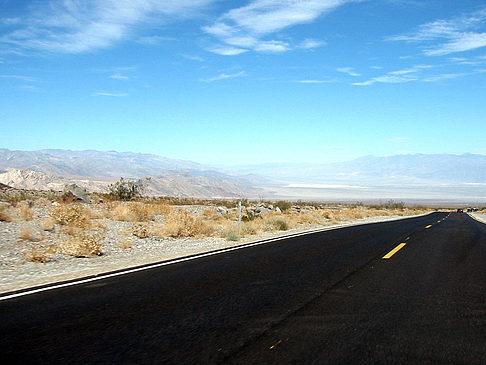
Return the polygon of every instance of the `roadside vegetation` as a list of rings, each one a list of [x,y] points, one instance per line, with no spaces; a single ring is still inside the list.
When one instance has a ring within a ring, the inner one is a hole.
[[[92,194],[91,199],[93,203],[89,204],[61,197],[52,200],[44,198],[34,201],[18,201],[0,204],[0,221],[20,224],[16,238],[26,260],[34,262],[48,262],[53,256],[58,254],[84,258],[102,255],[108,227],[113,227],[113,222],[123,222],[123,239],[117,240],[119,249],[130,250],[135,243],[150,237],[160,239],[212,238],[233,241],[297,229],[310,229],[334,225],[376,216],[405,216],[425,213],[432,210],[426,208],[408,207],[402,202],[387,201],[381,204],[367,205],[360,202],[353,204],[325,204],[317,202],[288,201],[242,200],[241,230],[238,224],[238,200],[211,200],[167,197],[157,198],[141,198],[142,185],[121,179],[118,183],[111,185],[112,189],[109,194]]]

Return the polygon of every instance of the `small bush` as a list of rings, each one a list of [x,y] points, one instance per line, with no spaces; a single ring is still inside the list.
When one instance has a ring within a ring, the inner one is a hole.
[[[63,225],[71,225],[76,227],[85,228],[89,228],[91,225],[91,218],[93,217],[93,213],[89,209],[85,208],[78,204],[61,204],[56,206],[50,210],[49,214],[58,224]]]
[[[46,218],[41,221],[41,226],[44,231],[54,231],[55,229],[55,220],[52,218]]]
[[[38,242],[42,240],[42,238],[41,237],[37,237],[30,226],[22,226],[20,229],[19,233],[17,236],[18,239],[23,240],[35,242]]]
[[[1,203],[0,206],[0,221],[11,222],[13,221],[13,219],[10,213],[8,205]]]
[[[64,254],[76,257],[90,257],[97,256],[101,255],[102,251],[102,242],[104,238],[101,234],[97,233],[84,232],[80,232],[74,236],[64,236],[61,240],[61,242],[58,246],[58,253]]]
[[[129,249],[133,247],[133,240],[129,238],[126,238],[118,243],[118,246],[123,249]]]
[[[173,237],[200,237],[209,236],[215,231],[214,227],[206,222],[200,217],[194,217],[188,213],[179,211],[175,211],[166,217],[166,223],[163,229],[163,233],[168,236]]]
[[[285,217],[281,216],[273,216],[265,219],[265,224],[269,226],[272,230],[272,228],[276,230],[288,230],[290,227],[290,223]]]
[[[279,208],[282,212],[286,211],[291,208],[292,204],[291,202],[287,201],[277,201],[275,204],[275,206]]]
[[[55,250],[53,247],[49,246],[50,247],[30,247],[25,250],[24,250],[23,254],[26,260],[33,262],[41,263],[45,263],[50,261],[52,256],[55,254]]]
[[[238,233],[234,232],[230,232],[226,238],[227,241],[239,241],[240,239],[240,235],[239,237]]]
[[[139,238],[145,238],[149,237],[149,228],[147,224],[145,223],[138,223],[132,225],[132,234],[138,237]]]
[[[33,212],[28,203],[26,202],[22,202],[18,205],[19,215],[23,221],[28,221],[32,220],[33,216]]]
[[[135,181],[131,180],[127,180],[120,178],[121,179],[117,182],[108,186],[109,194],[113,199],[126,200],[131,200],[142,197],[145,187],[145,186],[140,179]]]

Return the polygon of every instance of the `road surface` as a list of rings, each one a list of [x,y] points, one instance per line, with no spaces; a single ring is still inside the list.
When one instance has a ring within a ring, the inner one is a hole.
[[[486,363],[486,226],[463,213],[434,213],[429,215],[397,221],[356,226],[310,234],[134,273],[0,301],[0,351],[3,364],[48,363],[84,364],[89,363],[211,364],[216,363],[244,364],[439,363]]]

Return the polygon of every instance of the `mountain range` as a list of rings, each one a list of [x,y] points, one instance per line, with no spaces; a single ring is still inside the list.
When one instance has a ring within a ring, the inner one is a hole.
[[[150,195],[188,196],[209,198],[222,197],[258,197],[263,195],[269,198],[344,199],[404,197],[408,199],[413,197],[441,199],[453,198],[457,200],[463,196],[470,200],[486,200],[486,156],[477,154],[413,154],[382,157],[366,156],[351,161],[324,164],[294,163],[263,164],[232,166],[217,168],[190,161],[171,159],[151,154],[108,151],[79,151],[61,150],[15,151],[0,148],[0,178],[0,182],[11,186],[29,188],[50,188],[62,186],[67,182],[76,182],[94,191],[106,191],[106,186],[120,177],[129,178],[151,177],[147,189]]]

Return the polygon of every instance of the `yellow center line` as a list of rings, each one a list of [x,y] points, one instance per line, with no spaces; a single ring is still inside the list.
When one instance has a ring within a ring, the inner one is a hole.
[[[427,229],[433,226],[431,225],[429,225],[425,227]]]
[[[383,259],[388,259],[390,258],[406,245],[406,243],[400,243],[400,244],[387,254],[384,257],[383,255]]]

